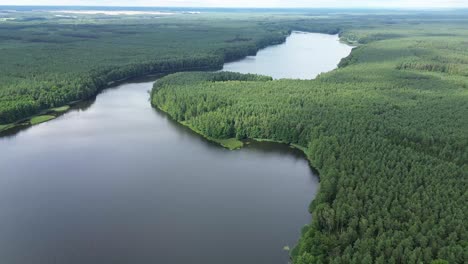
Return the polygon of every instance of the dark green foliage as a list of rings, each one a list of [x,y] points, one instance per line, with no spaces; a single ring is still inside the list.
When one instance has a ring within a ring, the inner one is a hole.
[[[88,20],[65,20],[41,19],[42,23],[37,23],[37,19],[22,19],[20,14],[18,19],[0,23],[0,47],[2,58],[0,62],[0,124],[10,123],[37,113],[42,110],[66,104],[73,101],[89,98],[108,85],[120,80],[156,73],[167,73],[194,70],[213,70],[220,69],[225,61],[238,59],[248,55],[252,55],[265,46],[283,42],[289,31],[283,28],[260,24],[256,19],[244,21],[242,15],[237,20],[236,26],[232,27],[230,23],[215,17],[186,16],[180,15],[175,18],[166,18],[150,19],[146,18],[132,19],[115,18],[99,22],[94,19]]]
[[[154,89],[157,90],[167,85],[192,85],[196,83],[209,82],[228,81],[232,81],[236,80],[241,81],[271,81],[272,77],[253,74],[242,74],[234,72],[181,72],[169,75],[156,81],[154,85]]]
[[[366,43],[353,51],[352,55],[341,63],[341,68],[311,81],[289,80],[267,81],[242,81],[236,75],[233,81],[225,81],[225,73],[219,73],[221,81],[216,81],[212,74],[184,73],[163,78],[153,91],[152,102],[176,119],[212,138],[258,138],[298,144],[303,147],[312,164],[320,173],[320,190],[310,207],[313,217],[312,223],[304,229],[300,242],[291,252],[295,264],[315,263],[466,263],[468,215],[467,201],[468,157],[468,79],[464,71],[468,57],[467,46],[462,44],[467,39],[468,30],[458,31],[456,38],[434,37],[435,33],[445,31],[445,26],[432,27],[427,36],[421,31],[418,36],[403,36],[400,29],[374,38],[366,37]],[[450,65],[457,64],[458,70],[433,70],[438,68],[414,67],[412,61],[422,64],[429,61]],[[342,35],[362,35],[351,30]],[[408,25],[407,33],[416,30]]]

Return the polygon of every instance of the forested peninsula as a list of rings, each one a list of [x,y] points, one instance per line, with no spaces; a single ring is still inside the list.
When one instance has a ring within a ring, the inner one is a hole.
[[[103,21],[93,16],[93,20],[75,24],[68,21],[46,20],[25,20],[21,17],[10,22],[0,24],[0,46],[2,50],[2,59],[0,63],[0,129],[11,127],[11,123],[19,121],[36,114],[80,100],[91,98],[104,88],[116,82],[152,74],[164,74],[181,71],[206,70],[219,70],[225,62],[253,55],[260,49],[270,45],[282,43],[291,31],[288,26],[278,26],[278,22],[264,25],[256,19],[250,20],[239,19],[235,28],[224,21],[210,16],[201,21],[181,18],[175,19],[168,18],[162,23],[158,20],[143,18],[136,20],[122,18]]]
[[[374,29],[378,33],[348,30],[342,33],[342,38],[353,37],[360,44],[348,57],[341,61],[339,69],[322,75],[314,80],[272,80],[266,77],[245,76],[233,73],[179,73],[165,77],[155,83],[152,94],[152,103],[178,121],[210,139],[230,147],[225,141],[241,141],[247,139],[261,139],[291,144],[303,149],[310,162],[320,173],[320,191],[309,207],[314,220],[303,229],[299,243],[291,252],[293,263],[466,263],[467,241],[467,223],[468,135],[468,49],[466,43],[468,31],[448,24],[428,27],[420,25],[397,25]],[[446,37],[447,32],[454,32],[450,38]]]

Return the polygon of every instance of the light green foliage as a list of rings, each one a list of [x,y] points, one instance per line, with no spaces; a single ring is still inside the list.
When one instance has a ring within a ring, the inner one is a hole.
[[[70,106],[66,105],[64,106],[59,107],[50,109],[55,112],[60,113],[68,111],[70,108]]]
[[[438,259],[433,261],[432,260],[431,264],[449,264],[449,262],[444,260]]]
[[[51,120],[57,117],[53,116],[54,115],[39,115],[41,116],[36,116],[30,119],[30,124],[33,125],[34,125]]]
[[[429,263],[436,259],[444,259],[451,263],[464,263],[467,250],[468,222],[467,194],[468,164],[468,77],[466,70],[468,55],[468,29],[461,26],[460,22],[423,25],[392,21],[396,24],[373,28],[368,31],[348,29],[342,36],[362,36],[363,42],[349,57],[341,62],[341,68],[312,80],[244,81],[238,78],[233,81],[200,81],[201,77],[194,73],[162,78],[163,87],[156,85],[152,95],[152,103],[163,109],[177,120],[183,122],[208,137],[222,139],[235,137],[239,139],[259,138],[294,144],[304,149],[313,166],[320,171],[320,190],[310,207],[313,217],[311,225],[305,229],[298,245],[290,252],[295,263]],[[171,78],[185,80],[181,84]],[[196,80],[191,84],[186,81],[191,78]],[[451,32],[451,37],[444,36],[445,32]]]
[[[227,139],[215,139],[215,143],[216,142],[220,144],[224,147],[229,149],[232,150],[238,149],[243,147],[243,142],[235,138],[231,138]]]
[[[14,126],[13,124],[3,124],[5,125],[0,125],[0,131],[6,130]]]

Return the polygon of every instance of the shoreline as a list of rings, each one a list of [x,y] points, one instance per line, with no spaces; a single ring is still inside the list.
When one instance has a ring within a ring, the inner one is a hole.
[[[312,161],[307,154],[307,147],[302,146],[297,144],[272,139],[262,138],[248,138],[240,140],[235,138],[223,139],[218,139],[208,136],[204,134],[200,131],[185,122],[180,122],[175,119],[166,111],[157,105],[152,104],[151,103],[152,107],[156,110],[162,112],[166,117],[170,119],[177,124],[182,126],[188,129],[192,132],[200,136],[204,139],[228,150],[240,150],[251,142],[255,142],[260,143],[265,142],[284,145],[289,147],[293,149],[299,150],[309,163],[310,168],[315,172],[319,178],[319,170],[311,164]],[[225,142],[229,140],[236,141],[237,146],[230,145]]]
[[[139,76],[132,76],[113,81],[107,82],[107,85],[97,91],[93,96],[70,102],[61,106],[46,109],[41,111],[36,114],[23,118],[11,123],[5,124],[0,124],[0,138],[3,136],[2,133],[5,133],[12,129],[19,128],[24,126],[26,128],[55,119],[61,115],[66,113],[73,108],[71,107],[83,101],[90,100],[98,95],[103,91],[129,82],[132,80],[136,80],[140,78],[154,77],[159,78],[169,74],[177,72],[190,71],[200,70],[205,71],[210,71],[209,67],[200,67],[198,68],[187,68],[176,71],[166,71],[151,73]],[[36,123],[31,121],[36,118],[49,114],[55,115],[54,117],[44,121]]]
[[[50,113],[52,109],[54,109],[68,106],[70,108],[65,111],[58,113],[53,113],[56,117],[40,122],[41,123],[52,120],[69,111],[73,105],[93,98],[100,94],[103,90],[114,87],[132,80],[142,78],[153,76],[158,76],[158,78],[174,73],[188,71],[222,71],[226,63],[235,62],[243,59],[249,56],[253,56],[260,50],[271,46],[280,45],[286,42],[286,40],[293,32],[302,33],[314,33],[330,35],[337,35],[340,42],[342,42],[354,48],[357,47],[357,43],[350,43],[344,39],[341,33],[323,33],[318,31],[316,32],[306,32],[308,31],[290,29],[280,42],[275,41],[265,46],[260,46],[255,50],[255,54],[248,54],[242,57],[234,58],[224,59],[222,65],[183,68],[174,70],[154,72],[136,76],[132,76],[108,81],[105,86],[97,90],[96,93],[89,97],[69,102],[61,106],[47,109],[41,111],[36,114],[26,117],[10,123],[0,124],[0,139],[3,135],[2,134],[10,131],[10,130],[24,126],[26,128],[39,124],[40,123],[30,124],[31,119]],[[238,142],[224,142],[226,145],[235,146],[239,144]],[[222,143],[214,139],[212,141],[216,142],[222,145]],[[343,60],[350,56],[351,56],[352,51],[348,56],[342,59]],[[226,52],[222,55],[226,57]],[[233,149],[239,148],[237,146]]]
[[[172,73],[191,71],[218,71],[222,70],[225,63],[233,62],[245,58],[245,57],[254,55],[260,50],[273,45],[278,45],[284,43],[289,35],[294,31],[290,30],[286,35],[282,36],[281,42],[275,41],[266,45],[258,45],[253,55],[250,53],[244,56],[227,58],[227,51],[223,51],[221,61],[222,59],[222,64],[218,65],[208,65],[197,67],[189,67],[165,71],[157,71],[135,76],[124,77],[117,80],[108,80],[105,85],[97,90],[91,97],[83,98],[66,103],[61,106],[40,110],[38,113],[22,118],[10,123],[0,124],[0,137],[3,137],[2,133],[7,132],[12,129],[24,126],[29,127],[28,122],[34,118],[43,115],[52,109],[68,106],[72,106],[74,104],[88,100],[100,94],[103,90],[114,87],[127,82],[133,79],[143,78],[153,76],[158,76],[159,78]],[[200,58],[199,61],[202,61],[212,55],[208,54],[204,58]],[[213,51],[214,55],[220,51]],[[47,120],[48,121],[55,119],[55,118]],[[67,113],[65,112],[61,113],[62,114]]]
[[[251,141],[258,143],[266,142],[283,145],[299,151],[308,164],[313,173],[316,175],[319,181],[319,191],[320,189],[320,173],[319,169],[312,165],[312,160],[307,153],[307,147],[287,142],[270,139],[250,138],[239,140],[235,138],[227,139],[218,139],[210,137],[204,134],[198,130],[188,124],[184,122],[180,122],[176,120],[167,112],[163,109],[158,106],[151,103],[152,107],[156,110],[162,112],[166,117],[170,119],[178,125],[182,126],[206,140],[230,151],[238,150],[242,149],[245,145],[249,145]],[[294,245],[285,245],[285,249],[288,253],[289,258],[292,260],[294,251],[299,244],[302,236],[301,234]],[[315,197],[309,202],[309,204],[307,212],[312,216],[311,205],[314,201]],[[310,223],[302,225],[301,230],[307,229],[310,227]],[[226,140],[232,140],[236,142],[232,144],[226,144]]]

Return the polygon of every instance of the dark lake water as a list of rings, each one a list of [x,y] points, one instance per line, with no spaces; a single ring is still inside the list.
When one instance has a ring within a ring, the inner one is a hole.
[[[230,151],[213,144],[170,120],[166,115],[151,108],[147,91],[153,86],[151,80],[123,84],[105,90],[92,101],[82,103],[57,119],[0,138],[0,263],[17,264],[34,264],[173,263],[287,263],[288,255],[282,248],[286,245],[295,245],[302,226],[311,221],[307,209],[318,188],[318,179],[301,153],[284,145],[268,143],[253,143],[240,150]],[[306,58],[315,44],[327,40],[331,47],[338,40],[310,33],[306,50],[298,50],[297,46],[278,49],[278,56],[300,53]],[[334,50],[323,51],[333,57]],[[311,72],[312,79],[317,72]]]

